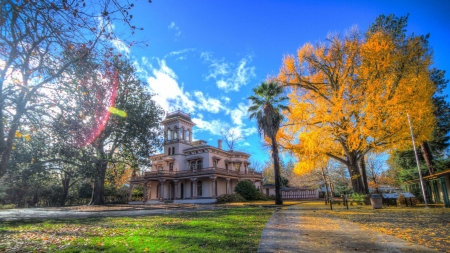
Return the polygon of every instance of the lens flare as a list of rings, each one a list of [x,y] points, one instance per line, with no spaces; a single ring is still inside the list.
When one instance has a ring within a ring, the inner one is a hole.
[[[101,99],[106,95],[106,99],[103,109],[98,108],[93,119],[92,126],[90,130],[86,129],[88,133],[86,134],[83,143],[79,146],[86,146],[94,142],[102,133],[108,123],[111,113],[110,108],[114,108],[117,93],[118,85],[118,76],[116,72],[114,72],[111,82],[111,86],[107,90],[106,94],[100,94],[96,94],[97,99]]]
[[[114,107],[110,107],[109,106],[108,111],[111,113],[118,116],[123,117],[127,117],[127,113],[126,112],[121,110]]]

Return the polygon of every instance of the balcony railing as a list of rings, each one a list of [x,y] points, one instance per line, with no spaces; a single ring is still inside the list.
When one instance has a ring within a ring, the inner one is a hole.
[[[231,170],[220,168],[208,167],[210,168],[195,169],[191,170],[171,171],[164,170],[160,171],[156,171],[146,172],[142,175],[136,177],[142,177],[146,178],[151,177],[179,177],[198,176],[212,174],[217,174],[229,176],[251,176],[253,175],[262,177],[262,173],[251,171],[247,173]]]

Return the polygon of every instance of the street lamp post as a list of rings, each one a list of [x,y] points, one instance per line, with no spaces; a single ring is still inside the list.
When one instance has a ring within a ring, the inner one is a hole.
[[[415,141],[414,137],[413,130],[409,114],[407,112],[407,115],[410,131],[411,136],[414,150],[416,161],[418,169],[421,186],[422,191],[424,198],[425,207],[428,207],[426,194],[425,191],[424,184],[420,167],[420,164],[416,148]]]

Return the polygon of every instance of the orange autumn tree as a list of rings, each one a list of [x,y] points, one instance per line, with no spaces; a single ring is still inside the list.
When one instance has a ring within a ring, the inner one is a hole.
[[[365,192],[360,163],[368,152],[382,152],[408,148],[412,146],[406,114],[411,117],[417,143],[430,139],[434,124],[432,97],[435,88],[429,77],[429,69],[431,62],[431,54],[427,44],[426,38],[414,36],[405,37],[403,43],[395,43],[390,34],[377,31],[364,38],[355,29],[342,38],[338,35],[330,35],[326,43],[321,43],[316,45],[306,44],[299,49],[296,56],[290,55],[284,57],[278,80],[283,85],[290,88],[290,112],[286,113],[287,122],[277,137],[281,146],[300,158],[295,170],[300,173],[308,172],[331,158],[346,165],[351,176],[353,191],[360,193]]]

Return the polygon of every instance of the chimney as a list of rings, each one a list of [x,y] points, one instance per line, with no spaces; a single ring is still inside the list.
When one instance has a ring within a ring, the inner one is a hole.
[[[222,140],[218,140],[218,148],[221,149],[222,149]]]

